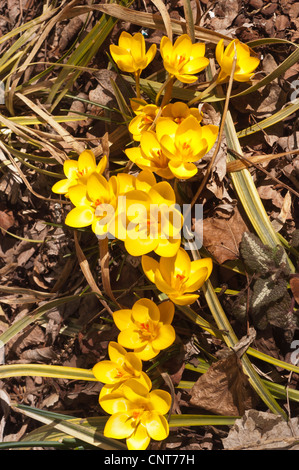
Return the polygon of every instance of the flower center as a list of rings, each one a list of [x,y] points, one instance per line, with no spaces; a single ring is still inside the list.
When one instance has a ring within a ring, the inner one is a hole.
[[[180,291],[182,289],[184,281],[186,277],[184,273],[184,272],[181,274],[176,274],[175,278],[174,279],[174,284],[173,286],[175,290]]]
[[[157,334],[156,330],[156,326],[151,320],[147,320],[149,321],[141,323],[139,325],[139,333],[142,339],[148,341],[149,341],[153,340],[156,336]]]
[[[77,170],[77,173],[78,177],[82,177],[86,176],[87,172],[88,172],[86,168],[81,169],[83,170]]]

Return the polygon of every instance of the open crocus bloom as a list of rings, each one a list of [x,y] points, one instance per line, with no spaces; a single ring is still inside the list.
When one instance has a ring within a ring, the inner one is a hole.
[[[216,140],[219,130],[218,126],[212,125],[206,125],[202,126],[194,116],[190,115],[179,124],[167,118],[162,118],[157,121],[156,130],[156,134],[162,150],[163,154],[169,159],[168,166],[174,176],[180,179],[189,179],[197,173],[197,167],[193,162],[200,160],[213,146]]]
[[[155,176],[151,171],[147,170],[142,170],[137,176],[127,173],[118,173],[116,176],[118,187],[118,194],[121,196],[126,195],[129,191],[136,190],[141,190],[147,193],[151,188],[157,182]]]
[[[156,53],[156,45],[152,44],[146,53],[145,39],[141,33],[137,33],[133,35],[123,31],[119,38],[118,45],[110,45],[110,52],[115,62],[122,71],[130,73],[136,73],[140,74],[142,70],[146,68],[153,59]]]
[[[160,257],[159,262],[146,255],[142,256],[142,265],[144,273],[153,284],[162,292],[166,294],[173,303],[180,305],[188,305],[194,303],[200,295],[193,293],[201,287],[211,274],[213,265],[211,258],[207,258],[191,261],[186,251],[181,247],[176,255],[171,258]]]
[[[178,124],[179,124],[185,119],[192,114],[200,123],[202,120],[202,114],[197,107],[189,107],[186,103],[177,101],[179,102],[170,103],[163,107],[161,117],[163,117],[171,119]]]
[[[117,203],[118,191],[117,184],[117,180],[114,176],[108,181],[101,175],[94,173],[88,178],[86,185],[78,184],[69,188],[69,198],[75,207],[68,213],[65,220],[65,224],[75,228],[88,227],[90,224],[95,234],[99,236],[106,236],[110,229],[110,225],[114,225],[115,214]]]
[[[95,157],[91,150],[85,150],[79,155],[78,160],[69,159],[65,161],[63,165],[63,169],[66,179],[63,179],[54,184],[52,188],[52,191],[57,194],[62,194],[68,197],[68,193],[69,187],[79,184],[86,185],[88,177],[94,172],[101,174],[103,173],[107,165],[107,157],[104,155],[97,165]]]
[[[174,306],[172,302],[168,301],[162,303],[158,306],[152,301],[146,298],[141,298],[133,305],[132,309],[122,309],[113,313],[113,318],[116,325],[120,332],[118,336],[118,341],[124,348],[133,349],[136,356],[143,360],[149,360],[156,356],[160,351],[169,347],[175,341],[175,331],[171,324],[174,314]]]
[[[248,82],[254,75],[253,71],[257,68],[260,62],[258,58],[251,56],[251,49],[245,44],[236,39],[230,42],[228,46],[224,49],[224,42],[222,38],[218,43],[216,49],[216,58],[221,69],[217,79],[218,83],[227,80],[230,76],[232,70],[235,53],[237,57],[234,76],[234,80],[241,82]]]
[[[181,229],[183,225],[183,217],[180,211],[176,205],[175,194],[173,189],[168,182],[164,181],[155,184],[148,189],[142,190],[138,189],[130,191],[125,195],[124,206],[119,201],[118,208],[119,213],[116,219],[117,229],[115,232],[116,238],[124,240],[125,247],[129,254],[133,256],[139,256],[153,251],[160,256],[173,256],[179,248],[181,243]]]
[[[171,76],[175,76],[180,81],[184,83],[194,83],[198,78],[195,74],[199,73],[209,65],[209,58],[204,57],[205,51],[205,45],[202,43],[197,43],[193,44],[190,38],[187,34],[184,34],[177,38],[173,45],[167,36],[163,36],[160,45],[160,52],[163,59],[164,68],[165,68]]]
[[[155,173],[165,179],[172,179],[174,176],[168,166],[169,160],[163,152],[160,144],[154,131],[147,131],[142,134],[139,147],[133,147],[126,150],[125,152],[128,158],[140,168],[143,169],[147,169]]]
[[[169,426],[167,420],[164,415],[169,411],[171,404],[171,395],[166,391],[157,389],[150,391],[140,383],[134,379],[129,379],[120,390],[102,397],[99,402],[104,411],[111,415],[106,423],[103,434],[107,437],[117,439],[126,439],[127,448],[130,450],[145,450],[148,446],[151,439],[161,441],[167,438],[169,434]]]
[[[108,347],[108,352],[110,360],[104,360],[98,363],[93,367],[92,372],[97,379],[105,384],[102,388],[100,394],[100,398],[108,393],[112,393],[124,384],[129,379],[133,378],[141,382],[149,391],[152,385],[150,380],[146,373],[142,371],[142,361],[132,352],[128,352],[118,343],[111,341]]]
[[[143,107],[141,104],[132,106],[136,115],[130,122],[128,128],[129,132],[132,134],[134,141],[140,141],[142,134],[146,131],[150,129],[153,124],[159,110],[159,107],[153,104],[147,104],[145,101]]]

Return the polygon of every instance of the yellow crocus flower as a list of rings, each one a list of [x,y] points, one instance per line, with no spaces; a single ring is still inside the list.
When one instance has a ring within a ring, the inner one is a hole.
[[[81,228],[91,225],[93,230],[96,235],[101,236],[107,235],[110,230],[110,225],[114,224],[115,213],[117,205],[118,189],[117,181],[114,176],[108,181],[101,175],[93,172],[88,179],[86,185],[78,184],[69,188],[69,198],[75,207],[68,213],[65,220],[65,224],[75,228]]]
[[[167,118],[162,118],[157,121],[156,129],[156,133],[163,155],[169,159],[168,167],[174,176],[180,179],[187,179],[193,177],[197,172],[197,168],[194,163],[201,159],[213,146],[216,140],[219,130],[218,126],[212,125],[206,125],[202,126],[194,116],[190,115],[179,124]]]
[[[142,256],[142,264],[143,270],[148,279],[162,292],[165,293],[174,304],[183,305],[188,305],[194,303],[200,295],[193,293],[198,290],[209,277],[213,267],[211,258],[207,258],[191,261],[187,252],[181,247],[175,256],[170,258],[161,257],[159,262],[146,255]]]
[[[253,71],[258,67],[260,60],[257,58],[251,55],[252,50],[247,45],[242,43],[237,38],[230,42],[226,48],[224,48],[224,42],[221,38],[216,47],[216,57],[217,61],[220,66],[220,71],[217,80],[218,83],[225,81],[229,78],[232,70],[235,53],[236,55],[236,63],[234,75],[234,80],[241,82],[248,82],[254,75]]]
[[[105,384],[101,390],[99,399],[108,393],[113,393],[127,381],[132,378],[136,379],[150,390],[152,385],[151,381],[147,374],[142,371],[142,361],[132,352],[128,352],[119,344],[117,342],[111,341],[108,346],[108,350],[109,360],[104,360],[99,362],[93,367],[92,371],[95,377],[101,382]]]
[[[180,81],[184,83],[194,83],[198,78],[195,74],[197,74],[206,68],[209,64],[209,58],[204,57],[205,51],[205,45],[202,43],[195,43],[193,44],[190,38],[186,33],[177,38],[173,45],[168,37],[163,36],[160,45],[160,52],[163,59],[164,67],[171,76],[175,77]]]
[[[176,200],[174,190],[168,182],[162,181],[144,190],[138,189],[130,191],[125,195],[124,207],[121,208],[119,203],[119,213],[126,217],[116,217],[117,226],[116,237],[123,240],[127,252],[133,256],[139,256],[153,251],[160,256],[173,256],[177,251],[181,243],[181,229],[183,225],[183,217],[180,211],[176,205]]]
[[[126,445],[129,450],[145,450],[148,446],[151,439],[161,441],[167,438],[169,434],[169,427],[168,422],[164,415],[169,412],[171,404],[171,395],[166,391],[157,389],[150,391],[135,379],[131,379],[124,384],[120,391],[103,396],[99,401],[101,406],[105,412],[111,415],[106,424],[104,430],[104,436],[116,439],[126,439]]]
[[[130,73],[136,73],[140,75],[141,71],[146,68],[153,59],[156,53],[156,45],[152,44],[146,53],[145,39],[141,33],[137,33],[133,35],[123,31],[119,38],[118,45],[110,45],[110,52],[115,62],[122,71]]]
[[[145,103],[144,106],[139,106],[137,111],[135,111],[136,115],[130,122],[128,128],[129,132],[132,134],[134,141],[140,141],[142,134],[146,131],[150,129],[153,124],[159,110],[159,107],[153,104],[149,104]]]
[[[157,306],[154,302],[146,298],[141,298],[133,305],[132,309],[122,309],[113,313],[113,319],[120,332],[117,339],[118,343],[125,348],[133,349],[136,356],[145,361],[149,360],[156,356],[160,351],[169,347],[175,341],[175,331],[171,324],[174,314],[174,306],[172,302],[166,301]]]
[[[174,176],[172,172],[168,166],[169,160],[163,152],[162,148],[160,144],[154,131],[145,131],[142,135],[140,139],[140,147],[134,147],[124,150],[127,157],[140,168],[144,170],[146,169],[151,171],[165,179],[172,179]]]
[[[186,103],[178,101],[179,102],[170,103],[163,107],[160,119],[164,117],[172,120],[176,123],[179,124],[185,119],[192,114],[196,118],[198,122],[201,122],[203,117],[202,113],[199,111],[198,107],[189,107]]]
[[[59,181],[52,186],[52,191],[57,194],[62,194],[68,197],[68,191],[70,187],[79,184],[86,185],[87,180],[90,175],[94,172],[101,174],[103,173],[107,165],[107,157],[103,156],[97,165],[96,160],[94,154],[91,150],[85,150],[79,155],[78,160],[70,159],[66,160],[63,165],[63,170],[66,178]]]

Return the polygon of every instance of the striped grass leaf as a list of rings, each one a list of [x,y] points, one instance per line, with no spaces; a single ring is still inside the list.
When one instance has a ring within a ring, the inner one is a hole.
[[[265,245],[268,245],[274,248],[278,245],[283,246],[273,227],[259,195],[251,174],[248,169],[243,169],[239,171],[231,173],[232,182],[239,199],[252,225],[260,239]],[[242,155],[242,150],[236,132],[230,112],[228,112],[226,117],[225,130],[227,143],[228,147],[234,150],[239,154]],[[292,272],[296,271],[290,259],[288,258],[289,265]],[[234,157],[228,153],[228,161],[235,161]]]
[[[48,377],[62,379],[76,380],[97,381],[91,370],[87,369],[78,368],[52,365],[34,364],[12,364],[8,365],[0,365],[0,378],[3,379],[10,377],[32,376],[37,377]]]
[[[292,114],[297,112],[299,108],[299,97],[291,103],[269,117],[247,128],[237,132],[237,136],[239,139],[243,137],[247,136],[260,131],[276,124],[282,121]]]
[[[42,305],[37,308],[32,312],[21,318],[17,320],[6,330],[0,335],[0,344],[3,346],[11,339],[29,325],[40,319],[44,315],[51,311],[53,309],[70,302],[74,301],[78,299],[78,294],[77,295],[64,297],[46,302]]]
[[[38,408],[29,407],[22,405],[17,405],[13,408],[20,411],[28,417],[35,419],[43,424],[52,425],[54,429],[61,431],[67,435],[80,440],[99,449],[106,450],[125,450],[126,446],[121,442],[111,439],[106,438],[98,429],[97,425],[91,425],[90,419],[86,420],[86,424],[82,425],[82,419],[73,419],[72,417],[37,409]]]

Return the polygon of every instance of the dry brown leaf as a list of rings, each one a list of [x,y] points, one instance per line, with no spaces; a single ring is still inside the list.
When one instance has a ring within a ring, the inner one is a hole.
[[[298,305],[299,303],[299,274],[296,274],[292,276],[289,282],[290,282],[290,287],[295,300],[297,303]]]
[[[228,260],[233,260],[239,258],[239,243],[241,242],[244,232],[248,231],[248,227],[246,225],[237,208],[235,208],[233,214],[229,219],[225,218],[207,218],[203,220],[203,245],[220,264]]]
[[[255,393],[250,385],[247,377],[243,371],[241,362],[236,353],[232,352],[226,358],[219,360],[210,366],[207,372],[200,376],[190,392],[191,395],[190,404],[204,409],[216,414],[236,416],[244,414],[245,410],[253,407],[256,402],[256,397]]]
[[[280,416],[267,412],[263,412],[252,409],[245,412],[245,415],[240,419],[236,420],[227,437],[222,440],[225,450],[286,450],[290,449],[295,450],[299,450],[299,425],[298,418],[292,418],[287,422]]]
[[[3,232],[1,233],[5,234],[5,231],[9,229],[11,227],[15,225],[15,220],[12,211],[4,210],[3,212],[1,209],[0,214],[0,229],[5,229],[1,231]]]

